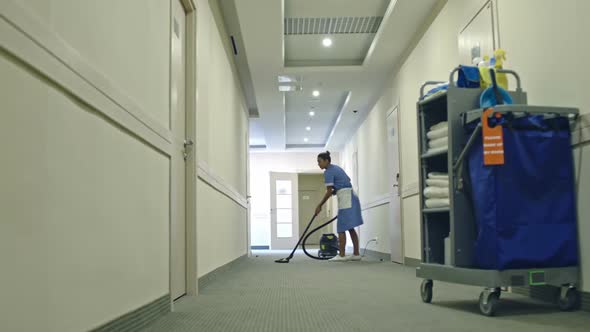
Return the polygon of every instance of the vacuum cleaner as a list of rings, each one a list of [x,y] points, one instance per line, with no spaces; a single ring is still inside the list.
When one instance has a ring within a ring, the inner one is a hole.
[[[312,259],[321,260],[325,260],[330,259],[338,255],[339,250],[338,247],[338,237],[334,234],[323,234],[320,240],[320,248],[318,252],[318,256],[314,256],[307,251],[305,245],[306,242],[310,236],[324,227],[330,224],[337,219],[337,216],[317,227],[308,233],[309,229],[317,216],[315,214],[300,237],[297,243],[288,257],[275,260],[276,263],[288,263],[293,257],[300,243],[305,254]]]

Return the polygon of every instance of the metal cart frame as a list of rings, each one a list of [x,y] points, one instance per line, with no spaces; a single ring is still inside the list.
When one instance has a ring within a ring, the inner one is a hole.
[[[482,314],[490,317],[495,314],[502,289],[509,287],[531,287],[545,285],[561,287],[558,303],[561,310],[571,310],[577,307],[580,299],[576,287],[579,283],[580,267],[527,269],[515,270],[486,270],[473,268],[473,247],[476,237],[476,224],[474,220],[472,208],[463,189],[463,177],[468,176],[463,166],[463,161],[469,149],[481,131],[480,124],[465,143],[464,124],[470,121],[481,117],[483,109],[478,109],[481,89],[458,88],[454,83],[455,74],[460,70],[459,66],[451,72],[447,91],[423,100],[425,87],[446,82],[432,81],[424,83],[420,90],[420,100],[417,104],[418,118],[420,179],[418,184],[420,189],[422,262],[416,271],[416,277],[424,279],[420,288],[422,300],[427,303],[432,302],[433,290],[433,280],[461,284],[484,287],[479,298],[479,307]],[[579,110],[570,108],[527,106],[527,94],[522,90],[520,77],[516,72],[508,70],[497,71],[514,76],[517,83],[517,89],[509,92],[515,105],[503,105],[493,108],[496,113],[511,113],[516,116],[532,114],[542,114],[548,117],[555,116],[567,116],[573,121],[577,118]],[[449,208],[425,209],[423,194],[428,172],[444,172],[449,174]],[[448,151],[428,154],[427,128],[441,121],[448,121]],[[450,236],[450,262],[444,263],[444,239]]]

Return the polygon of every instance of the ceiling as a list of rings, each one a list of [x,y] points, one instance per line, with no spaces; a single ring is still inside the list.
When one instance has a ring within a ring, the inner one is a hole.
[[[336,151],[342,148],[367,115],[381,93],[384,83],[409,46],[418,31],[439,0],[247,0],[219,0],[227,31],[236,46],[235,60],[250,112],[250,148],[272,151],[329,149]],[[328,48],[322,44],[327,37],[333,42]],[[279,86],[292,91],[279,92]],[[313,91],[318,91],[320,96],[314,96]]]

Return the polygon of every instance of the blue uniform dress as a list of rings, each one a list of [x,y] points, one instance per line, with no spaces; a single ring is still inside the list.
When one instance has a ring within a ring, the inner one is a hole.
[[[338,209],[337,232],[341,233],[350,230],[363,224],[360,202],[358,196],[354,192],[349,178],[343,169],[336,165],[331,164],[326,169],[324,173],[325,183],[327,187],[332,186],[335,190],[334,195],[338,195]]]

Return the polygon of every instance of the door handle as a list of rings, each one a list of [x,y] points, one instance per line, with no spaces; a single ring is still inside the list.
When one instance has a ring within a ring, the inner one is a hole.
[[[186,148],[190,146],[193,146],[194,145],[194,141],[191,139],[186,139],[183,144],[184,146],[184,148]]]
[[[183,157],[185,161],[187,160],[189,156],[189,152],[188,151],[190,147],[191,149],[194,144],[193,140],[189,139],[185,139],[183,143],[183,148],[184,146],[183,153]]]

